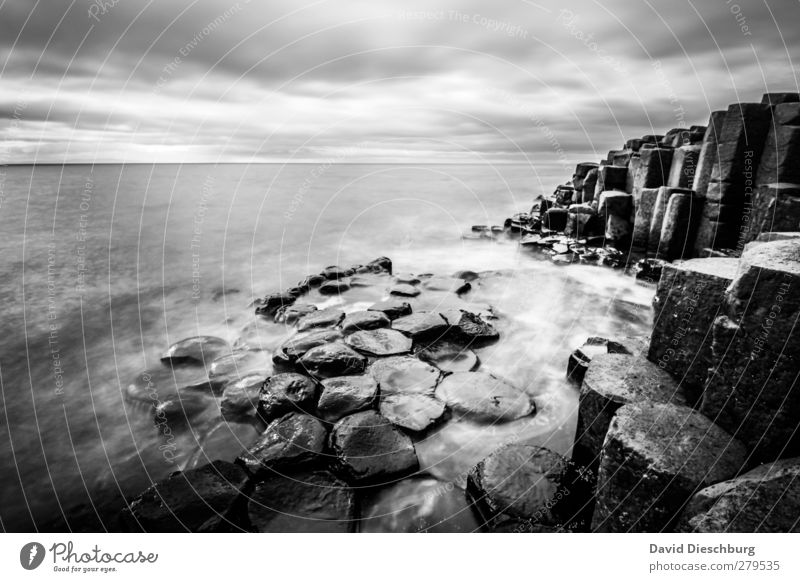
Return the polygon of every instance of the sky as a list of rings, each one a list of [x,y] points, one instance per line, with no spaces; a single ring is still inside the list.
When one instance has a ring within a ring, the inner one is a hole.
[[[705,125],[710,112],[737,101],[758,101],[765,91],[798,91],[797,63],[800,58],[800,3],[793,0],[446,1],[168,0],[0,0],[0,163],[193,162],[330,162],[491,163],[516,162],[573,165],[576,161],[599,159],[629,138],[695,124]]]

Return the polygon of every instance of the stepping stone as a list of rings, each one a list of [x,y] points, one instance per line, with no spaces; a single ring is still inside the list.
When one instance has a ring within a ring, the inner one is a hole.
[[[410,352],[412,347],[412,340],[398,331],[390,329],[377,329],[368,331],[358,331],[352,334],[345,339],[345,343],[358,351],[367,355],[379,357],[397,355]]]
[[[443,291],[461,294],[471,289],[471,284],[463,279],[448,277],[432,277],[423,282],[422,286],[426,289],[433,291]]]
[[[378,360],[371,365],[369,371],[380,387],[381,394],[418,394],[433,395],[441,374],[438,369],[413,357],[397,356]]]
[[[309,314],[301,318],[298,322],[298,331],[308,331],[317,328],[322,328],[335,327],[341,322],[344,317],[344,312],[337,308],[327,308]]]
[[[353,350],[344,343],[335,342],[313,348],[304,354],[298,361],[298,366],[312,375],[319,378],[325,378],[358,374],[365,370],[367,363],[367,358]]]
[[[344,376],[322,380],[322,392],[317,407],[320,417],[329,422],[334,422],[348,415],[371,407],[377,398],[378,386],[374,379],[368,375],[359,376]]]
[[[327,344],[338,340],[343,337],[340,331],[336,330],[320,330],[294,336],[282,344],[273,356],[273,362],[283,364],[293,364],[308,351],[313,348]]]
[[[349,281],[342,279],[338,279],[325,282],[319,288],[319,293],[323,295],[337,295],[347,291],[351,288]]]
[[[499,339],[499,332],[489,323],[483,320],[479,315],[463,310],[447,310],[441,314],[450,326],[447,334],[456,342],[476,347],[486,345]]]
[[[391,321],[387,315],[379,311],[359,311],[353,313],[347,314],[341,324],[342,331],[346,334],[358,331],[372,330],[391,326]]]
[[[360,484],[384,484],[413,472],[419,468],[414,446],[410,438],[398,430],[386,419],[375,411],[363,411],[343,418],[334,426],[331,436],[331,446],[348,481]]]
[[[317,419],[306,414],[290,413],[272,422],[258,440],[236,461],[252,473],[258,473],[268,469],[295,467],[305,464],[312,464],[324,460],[321,456],[325,448],[327,433],[325,426]]]
[[[327,471],[293,472],[286,475],[274,474],[267,479],[257,484],[248,502],[248,515],[250,523],[257,532],[270,533],[348,533],[356,531],[355,504],[355,496],[352,490],[343,482]]]
[[[405,297],[415,297],[420,295],[421,291],[417,288],[411,285],[405,284],[398,284],[391,287],[389,291],[390,295]]]
[[[383,312],[391,320],[393,320],[412,313],[412,309],[410,304],[404,301],[397,299],[390,299],[384,301],[378,302],[369,307],[367,311],[374,311]]]
[[[399,274],[395,275],[395,282],[399,284],[416,285],[420,283],[420,279],[416,276],[411,274],[403,273],[405,274]]]
[[[168,350],[161,356],[161,361],[165,363],[178,364],[209,364],[216,359],[226,354],[230,353],[230,346],[226,341],[220,338],[211,336],[197,336],[182,340],[170,346]]]
[[[295,304],[281,307],[276,312],[274,318],[275,323],[281,323],[289,325],[293,325],[301,318],[311,313],[318,311],[318,309],[315,305],[307,304],[299,304]]]
[[[410,337],[414,340],[432,340],[442,337],[447,330],[448,326],[444,318],[437,312],[418,312],[394,320],[392,324],[392,329],[399,331]]]
[[[260,302],[255,311],[256,314],[272,318],[279,309],[284,306],[293,304],[296,300],[296,296],[289,293],[273,293],[275,294],[268,295],[262,300]]]
[[[458,372],[445,377],[439,384],[436,390],[436,396],[455,411],[482,421],[490,422],[514,420],[531,414],[535,411],[535,407],[529,396],[509,383],[491,374],[480,372]]]
[[[255,415],[259,400],[259,395],[262,387],[268,376],[261,374],[251,374],[227,385],[224,389],[220,403],[220,409],[223,416],[227,418],[237,418]]]
[[[264,382],[260,389],[258,401],[258,414],[265,422],[269,422],[273,419],[291,412],[313,411],[317,398],[317,384],[308,377],[295,373],[281,373],[270,377]]]
[[[477,355],[470,349],[454,343],[445,341],[437,342],[418,351],[416,355],[422,360],[431,364],[437,367],[444,372],[467,372],[475,370],[479,365],[479,361]]]
[[[394,394],[390,393],[381,396],[380,405],[380,413],[393,424],[411,431],[423,431],[442,417],[445,411],[445,404],[432,396],[424,394]]]

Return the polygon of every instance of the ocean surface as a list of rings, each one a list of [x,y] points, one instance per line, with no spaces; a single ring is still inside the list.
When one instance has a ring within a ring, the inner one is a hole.
[[[469,300],[490,303],[498,313],[502,341],[480,352],[482,369],[499,374],[531,393],[539,411],[534,419],[490,434],[469,423],[451,423],[416,444],[425,475],[373,493],[363,504],[364,531],[410,531],[423,522],[447,531],[470,529],[467,516],[435,521],[435,514],[461,514],[458,487],[470,465],[513,436],[535,440],[561,452],[569,452],[578,392],[563,378],[568,354],[591,335],[619,338],[648,333],[653,289],[637,285],[633,278],[607,268],[584,266],[559,267],[520,248],[513,239],[462,240],[472,224],[501,224],[504,218],[529,207],[535,195],[551,190],[563,177],[522,165],[132,165],[7,167],[0,174],[0,460],[0,527],[13,531],[33,531],[80,506],[91,511],[142,490],[155,480],[230,449],[253,428],[224,426],[211,435],[190,431],[178,437],[174,459],[163,455],[164,437],[154,424],[151,411],[123,399],[124,388],[144,370],[159,366],[159,356],[170,343],[194,335],[217,335],[233,343],[255,316],[251,305],[255,298],[287,287],[329,265],[351,266],[384,255],[393,259],[395,272],[450,274],[462,269],[499,272]],[[430,491],[455,482],[454,497],[429,495]],[[286,338],[286,330],[276,325],[270,346]]]

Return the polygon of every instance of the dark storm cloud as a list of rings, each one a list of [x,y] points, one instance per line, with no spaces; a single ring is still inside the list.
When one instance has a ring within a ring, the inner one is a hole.
[[[0,159],[72,161],[124,159],[188,161],[204,159],[310,159],[336,157],[358,144],[358,159],[435,161],[456,159],[470,151],[492,159],[520,159],[524,154],[550,164],[602,154],[628,137],[706,121],[709,112],[737,99],[756,100],[764,90],[797,89],[794,67],[800,43],[796,3],[719,1],[703,2],[511,0],[494,5],[478,0],[422,2],[356,1],[257,2],[217,0],[155,2],[147,0],[77,0],[70,4],[13,0],[0,7],[0,130]]]

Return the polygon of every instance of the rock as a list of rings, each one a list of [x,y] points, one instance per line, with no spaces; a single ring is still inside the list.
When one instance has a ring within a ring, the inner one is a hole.
[[[769,130],[772,123],[771,112],[769,105],[753,103],[733,103],[728,108],[719,138],[718,153],[719,157],[713,165],[710,182],[725,182],[744,187],[746,165],[751,167],[750,172],[757,169]]]
[[[412,441],[379,414],[373,411],[363,411],[343,418],[334,426],[331,436],[331,447],[337,457],[342,472],[350,482],[361,484],[375,484],[384,483],[417,470],[418,464],[416,453]]]
[[[612,532],[655,532],[670,531],[684,505],[699,489],[734,476],[744,464],[746,451],[743,445],[701,414],[685,406],[671,404],[633,403],[619,409],[610,426],[603,447],[598,480],[596,503],[592,524],[593,531]]]
[[[669,198],[661,230],[661,238],[658,249],[657,258],[668,261],[683,259],[691,255],[694,238],[694,227],[700,214],[700,201],[692,193],[675,193]]]
[[[628,170],[626,165],[601,165],[598,169],[598,177],[595,189],[595,198],[597,198],[605,191],[618,190],[624,192],[626,188]]]
[[[220,403],[220,407],[222,415],[227,418],[235,418],[255,415],[258,404],[260,391],[267,377],[266,375],[258,374],[250,374],[226,386],[223,392]]]
[[[771,183],[800,183],[800,173],[795,162],[800,154],[800,126],[781,125],[775,124],[770,128],[765,147],[760,162],[756,176],[756,186]]]
[[[625,192],[619,191],[605,191],[600,193],[597,212],[602,217],[607,220],[609,216],[619,216],[627,221],[631,215],[632,209],[633,197]]]
[[[651,224],[658,194],[658,189],[646,189],[635,190],[633,195],[634,213],[634,219],[632,239],[632,247],[638,251],[643,251],[647,249]]]
[[[467,282],[471,282],[479,279],[480,275],[474,271],[468,270],[460,270],[453,274],[454,278],[463,280]]]
[[[569,358],[567,368],[567,378],[580,385],[582,382],[589,365],[594,357],[610,353],[615,354],[630,354],[627,348],[620,343],[600,337],[589,337],[582,346],[573,351]]]
[[[161,361],[165,363],[175,364],[209,364],[216,359],[231,352],[230,347],[226,341],[220,338],[211,336],[197,336],[182,340],[170,346],[168,350],[161,356]]]
[[[208,373],[209,380],[216,386],[222,387],[227,384],[252,374],[260,374],[266,377],[272,372],[272,366],[271,357],[265,352],[248,350],[234,352],[216,359],[211,363]]]
[[[567,210],[563,208],[551,208],[545,212],[542,222],[542,226],[552,231],[562,232],[567,226],[568,214]]]
[[[236,500],[243,491],[247,478],[246,472],[236,465],[222,461],[216,461],[211,464],[192,470],[174,473],[167,478],[154,484],[131,502],[129,508],[123,511],[124,520],[132,531],[159,532],[194,532],[212,529],[218,524],[229,520]]]
[[[292,365],[301,357],[312,348],[324,345],[338,340],[343,337],[340,331],[336,330],[319,330],[294,336],[282,344],[273,356],[273,361],[277,364]]]
[[[298,361],[298,365],[304,370],[316,377],[325,378],[336,376],[342,376],[358,374],[364,371],[367,362],[366,358],[343,343],[335,342],[313,348],[304,354]]]
[[[389,393],[381,396],[380,401],[380,414],[393,424],[411,431],[423,431],[443,416],[445,409],[444,403],[434,397],[424,394],[414,394]]]
[[[491,374],[480,372],[458,372],[445,377],[436,388],[436,397],[443,401],[455,411],[482,421],[490,422],[514,420],[531,414],[535,411],[535,407],[528,395],[507,382]]]
[[[549,449],[531,444],[511,443],[500,448],[476,465],[468,475],[467,494],[485,523],[491,522],[504,515],[526,520],[533,524],[560,526],[570,523],[579,515],[580,499],[585,499],[587,486],[582,480],[578,470],[570,461]]]
[[[792,458],[762,465],[738,477],[709,486],[695,494],[682,516],[676,531],[710,533],[800,533],[800,458]]]
[[[654,323],[647,358],[680,381],[691,404],[696,402],[702,391],[709,369],[713,365],[711,328],[715,319],[724,309],[724,293],[736,274],[739,259],[729,258],[711,258],[707,259],[694,259],[675,264],[664,264],[654,300]]]
[[[398,284],[391,287],[389,293],[394,296],[409,297],[414,297],[419,296],[421,292],[418,288],[408,284]]]
[[[675,188],[663,187],[659,188],[654,207],[648,237],[647,251],[649,255],[658,255],[660,248],[662,238],[663,228],[669,202],[674,195],[683,194],[692,195],[692,190],[683,190]]]
[[[464,293],[470,290],[471,284],[463,279],[448,277],[432,277],[423,282],[422,286],[426,289],[433,291],[442,291],[460,294]]]
[[[677,383],[671,376],[654,364],[643,358],[624,354],[609,353],[596,355],[592,358],[583,380],[579,398],[578,418],[575,441],[573,449],[573,460],[580,465],[588,467],[596,467],[611,419],[621,406],[629,403],[648,402],[685,404],[685,399]]]
[[[636,197],[636,192],[646,188],[650,189],[662,187],[667,183],[674,153],[673,148],[653,147],[651,148],[644,148],[639,151],[640,163],[636,174],[633,179],[632,194]]]
[[[349,281],[342,279],[334,279],[336,280],[331,280],[324,283],[319,287],[319,292],[324,295],[337,295],[349,290],[351,287]]]
[[[700,198],[705,197],[714,163],[717,161],[718,155],[717,150],[723,124],[725,119],[726,111],[713,111],[710,116],[704,136],[692,186],[686,186],[692,188]]]
[[[394,320],[398,318],[412,313],[412,309],[410,304],[404,301],[395,299],[390,299],[388,300],[379,302],[374,304],[368,308],[368,311],[375,311],[384,313],[390,320]]]
[[[660,280],[664,266],[667,262],[657,259],[641,259],[636,264],[636,271],[635,276],[637,281],[653,284],[657,284]]]
[[[377,398],[378,386],[375,380],[368,375],[360,376],[342,376],[334,378],[329,378],[322,381],[322,392],[317,406],[320,417],[329,422],[334,422],[345,416],[371,407]]]
[[[317,311],[317,307],[315,305],[307,304],[294,304],[279,308],[275,313],[274,318],[275,323],[283,323],[289,325],[295,324],[298,320],[304,316]]]
[[[300,374],[292,373],[282,373],[270,377],[264,382],[259,392],[258,405],[258,414],[265,422],[269,422],[273,419],[288,413],[303,411],[309,412],[313,411],[317,397],[317,387],[313,380]]]
[[[795,126],[800,125],[800,103],[785,103],[774,106],[773,113],[773,119],[775,123],[780,125]]]
[[[376,330],[358,331],[352,334],[345,339],[345,343],[359,352],[371,356],[381,357],[404,354],[411,351],[412,344],[412,340],[401,333],[392,329],[374,329]]]
[[[307,289],[315,288],[319,287],[327,279],[323,276],[318,274],[314,274],[308,276],[302,281],[298,283],[298,287],[309,288]]]
[[[590,169],[583,181],[583,185],[582,194],[579,202],[584,203],[592,202],[594,200],[594,196],[598,179],[598,167]]]
[[[800,184],[775,183],[762,185],[756,188],[753,197],[752,213],[750,217],[750,229],[746,237],[748,241],[757,239],[761,232],[790,231],[800,231]]]
[[[395,393],[407,394],[411,393],[433,395],[435,389],[440,377],[440,371],[426,363],[414,358],[406,356],[398,356],[378,360],[370,366],[369,372],[379,385],[382,394]]]
[[[391,324],[390,318],[384,313],[376,310],[368,311],[360,311],[347,314],[341,324],[342,331],[345,333],[350,333],[362,330],[372,330],[380,328],[389,327]]]
[[[701,145],[683,145],[685,146],[675,148],[668,180],[666,185],[670,187],[681,188],[692,188],[702,147]]]
[[[435,366],[444,372],[466,372],[475,370],[479,364],[477,355],[471,350],[460,344],[445,341],[441,341],[425,347],[416,353],[420,359]]]
[[[499,339],[499,332],[489,323],[483,320],[479,315],[463,310],[456,309],[446,311],[442,315],[449,326],[448,335],[454,342],[467,346],[473,346],[477,347],[486,345]]]
[[[441,337],[447,330],[448,326],[446,320],[437,312],[427,312],[421,311],[394,320],[392,324],[392,328],[410,337],[414,340],[430,340]]]
[[[276,294],[267,295],[256,308],[255,313],[272,318],[279,309],[287,305],[293,304],[296,300],[296,296],[289,293],[274,293]]]
[[[310,415],[299,413],[290,413],[271,422],[263,434],[247,451],[237,459],[237,463],[248,469],[251,473],[256,474],[271,469],[277,469],[322,463],[326,460],[322,455],[325,449],[327,430],[321,422]]]
[[[343,482],[327,471],[293,472],[287,475],[273,474],[267,479],[257,484],[249,499],[248,508],[249,521],[255,531],[267,533],[349,533],[355,531],[357,522],[355,515],[355,496],[352,490]]]
[[[592,162],[583,162],[577,164],[572,180],[573,185],[578,192],[582,191],[584,181],[591,170],[596,170],[600,166],[596,163]],[[626,149],[632,149],[626,146]]]
[[[795,103],[800,101],[800,94],[793,92],[784,92],[780,93],[767,93],[763,94],[761,103],[775,107],[785,103]]]
[[[405,274],[399,274],[395,275],[394,279],[397,284],[401,284],[416,285],[422,281],[416,276],[411,274],[403,273]]]
[[[305,331],[318,328],[336,327],[341,322],[344,317],[344,312],[337,308],[332,307],[311,313],[301,318],[298,323],[298,331]]]
[[[345,269],[338,266],[328,266],[319,274],[327,280],[334,280],[343,279],[347,277],[351,274]]]
[[[618,243],[623,241],[627,241],[632,232],[632,226],[628,219],[613,215],[609,215],[606,224],[605,236],[607,240]]]
[[[391,275],[392,273],[392,262],[389,258],[385,257],[381,257],[370,262],[365,266],[374,272],[385,272]]]

